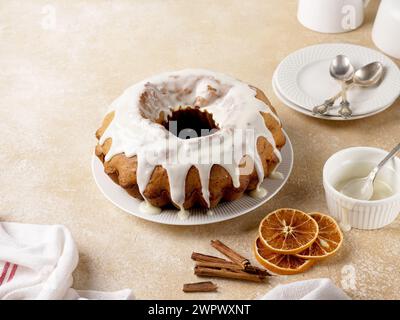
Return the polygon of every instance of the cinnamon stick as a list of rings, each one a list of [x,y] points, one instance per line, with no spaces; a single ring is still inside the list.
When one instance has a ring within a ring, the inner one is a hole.
[[[215,262],[197,261],[196,265],[202,267],[206,267],[220,269],[227,269],[238,272],[239,271],[243,271],[251,274],[255,274],[263,277],[270,276],[272,275],[267,271],[268,270],[262,269],[252,265],[248,265],[244,268],[241,266],[233,262],[228,261],[220,262]]]
[[[261,276],[254,274],[250,274],[242,271],[236,272],[225,269],[216,269],[198,266],[195,266],[194,270],[194,274],[201,277],[214,277],[227,278],[241,280],[257,282],[262,282],[265,278]]]
[[[210,281],[205,282],[192,283],[184,284],[183,287],[183,291],[186,292],[212,292],[217,291],[217,285]]]
[[[195,252],[193,252],[191,256],[191,259],[198,262],[208,262],[225,263],[229,263],[229,261],[225,260],[225,259],[213,256],[203,254]]]
[[[246,265],[244,269],[244,271],[248,273],[255,274],[265,277],[268,276],[272,276],[267,270],[263,269],[260,268],[252,265]]]
[[[250,261],[246,258],[245,258],[218,240],[211,240],[211,246],[212,246],[221,253],[227,257],[231,260],[244,268],[248,265],[250,265]]]
[[[211,268],[218,269],[229,269],[229,270],[237,272],[244,271],[243,268],[235,263],[227,261],[228,262],[219,263],[221,262],[204,262],[200,261],[196,263],[196,266],[201,267]]]

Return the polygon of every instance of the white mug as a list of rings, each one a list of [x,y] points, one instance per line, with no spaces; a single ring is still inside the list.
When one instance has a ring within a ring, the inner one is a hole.
[[[354,30],[361,26],[364,20],[364,10],[370,0],[298,0],[298,19],[303,26],[315,31],[325,33],[340,33]]]
[[[398,59],[400,59],[400,0],[382,0],[377,14],[373,28],[372,34],[372,38],[376,46],[389,55]]]

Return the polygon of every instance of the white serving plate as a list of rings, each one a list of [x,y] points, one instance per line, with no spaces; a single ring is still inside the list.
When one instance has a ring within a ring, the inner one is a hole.
[[[322,116],[317,114],[315,114],[311,111],[307,109],[297,105],[285,98],[279,90],[276,79],[274,74],[272,82],[273,91],[280,101],[290,108],[305,115],[317,118],[328,120],[344,121],[360,119],[372,116],[384,111],[392,105],[394,101],[381,109],[377,110],[374,112],[350,117],[352,118],[343,118],[337,115],[327,114]],[[340,107],[335,107],[336,113]]]
[[[94,154],[92,158],[92,171],[96,184],[105,197],[115,205],[124,211],[135,216],[146,220],[163,224],[174,225],[198,225],[214,223],[228,220],[243,215],[252,211],[264,204],[279,192],[280,189],[284,186],[288,179],[292,170],[293,162],[293,150],[291,142],[285,131],[286,143],[281,151],[282,157],[282,161],[277,171],[281,173],[284,178],[278,180],[266,178],[261,185],[269,191],[266,196],[262,198],[253,198],[246,194],[240,199],[230,202],[224,202],[219,204],[216,208],[212,209],[213,215],[208,215],[206,209],[191,209],[189,217],[183,220],[178,217],[177,210],[171,209],[162,210],[160,214],[151,215],[153,214],[144,213],[139,210],[140,201],[132,197],[121,187],[112,181],[110,177],[104,172],[104,168],[102,163]]]
[[[393,104],[400,94],[400,71],[396,64],[389,58],[380,52],[361,46],[349,44],[323,44],[307,47],[299,50],[291,54],[280,63],[275,72],[275,84],[282,96],[293,104],[310,111],[311,113],[314,106],[322,104],[326,99],[336,94],[340,89],[340,84],[329,75],[329,66],[332,59],[339,54],[347,55],[356,69],[364,65],[375,61],[379,61],[384,65],[385,71],[384,77],[379,86],[368,88],[354,88],[348,91],[348,96],[353,112],[353,119],[368,115],[376,114]],[[334,116],[337,114],[337,110],[332,110],[329,114]]]

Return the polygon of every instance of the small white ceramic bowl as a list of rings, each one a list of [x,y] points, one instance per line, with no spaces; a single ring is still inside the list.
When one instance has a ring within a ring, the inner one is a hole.
[[[394,221],[400,212],[400,159],[396,157],[387,163],[381,170],[377,177],[389,185],[394,192],[392,196],[384,199],[372,201],[366,201],[358,200],[345,196],[334,188],[346,178],[355,178],[360,177],[360,171],[356,169],[363,166],[354,166],[354,164],[370,164],[371,168],[380,162],[386,156],[388,152],[380,149],[368,147],[354,147],[339,151],[331,156],[325,164],[323,171],[323,182],[328,208],[331,215],[345,226],[350,226],[359,229],[376,229],[384,227]]]

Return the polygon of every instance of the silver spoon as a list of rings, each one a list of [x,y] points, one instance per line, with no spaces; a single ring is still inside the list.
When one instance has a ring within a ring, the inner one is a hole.
[[[382,78],[384,71],[383,65],[379,62],[374,62],[364,66],[356,71],[353,78],[349,81],[346,84],[342,91],[327,101],[333,101],[332,104],[327,107],[323,107],[325,103],[323,105],[315,107],[313,111],[318,114],[324,115],[328,110],[339,97],[342,96],[343,102],[342,100],[341,108],[343,116],[351,116],[352,112],[351,113],[350,105],[347,100],[346,92],[355,86],[366,87],[372,86],[379,82]]]
[[[362,87],[368,87],[374,85],[380,81],[383,75],[383,65],[379,62],[373,62],[361,68],[356,71],[353,78],[353,82],[342,90],[342,98],[341,107],[338,113],[344,118],[349,118],[352,114],[352,110],[351,110],[349,101],[347,99],[347,91],[351,88],[356,85]]]
[[[353,198],[360,200],[370,200],[373,194],[374,190],[373,185],[377,175],[380,170],[389,160],[393,158],[400,149],[400,142],[371,172],[370,172],[368,176],[363,178],[355,179],[349,182],[342,188],[341,193]]]
[[[344,89],[346,81],[352,80],[354,73],[354,68],[351,63],[349,59],[344,55],[338,55],[332,61],[330,65],[330,75],[335,79],[342,83],[342,92]],[[329,109],[329,108],[333,106],[335,101],[340,97],[341,93],[340,93],[327,100],[321,105],[314,107],[313,109],[313,113],[322,115],[326,113]]]

